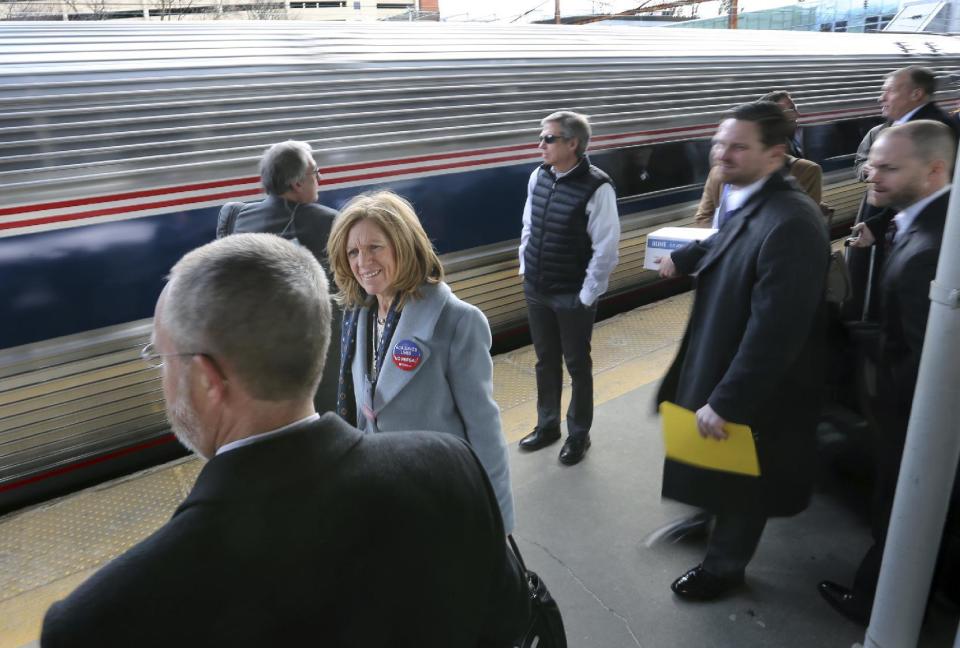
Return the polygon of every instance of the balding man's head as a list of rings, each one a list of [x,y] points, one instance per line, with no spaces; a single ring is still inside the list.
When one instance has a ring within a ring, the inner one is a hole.
[[[955,154],[955,146],[952,132],[946,125],[930,120],[917,120],[885,130],[871,147],[867,164],[868,174],[867,179],[871,184],[867,200],[875,206],[902,209],[941,189],[950,182]]]
[[[909,66],[894,71],[888,74],[883,84],[879,100],[881,104],[881,112],[888,121],[895,121],[903,117],[931,100],[936,88],[936,78],[932,71],[927,68],[916,66]]]

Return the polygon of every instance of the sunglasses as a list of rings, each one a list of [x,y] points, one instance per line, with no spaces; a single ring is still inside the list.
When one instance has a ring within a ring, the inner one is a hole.
[[[559,135],[547,135],[545,136],[539,136],[539,142],[541,143],[552,144],[561,139],[565,140],[569,138]]]

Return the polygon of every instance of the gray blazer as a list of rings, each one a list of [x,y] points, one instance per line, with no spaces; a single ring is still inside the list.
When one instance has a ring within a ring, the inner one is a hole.
[[[327,269],[326,244],[337,212],[329,207],[315,203],[302,204],[286,200],[278,196],[269,195],[264,200],[247,203],[232,202],[225,205],[218,216],[217,239],[235,233],[259,232],[276,234],[290,240],[295,240],[311,251],[322,265]]]
[[[488,322],[479,309],[458,299],[444,282],[436,285],[425,284],[420,289],[422,297],[409,300],[403,309],[377,382],[371,407],[367,377],[369,364],[369,310],[363,307],[359,316],[352,371],[360,430],[371,432],[425,430],[452,433],[468,442],[486,470],[496,494],[506,531],[511,534],[514,526],[513,502],[507,449],[501,426],[499,409],[493,398],[493,366],[489,351],[492,340]],[[394,359],[398,346],[406,341],[407,361]],[[375,414],[375,421],[371,421],[364,413],[365,405]]]

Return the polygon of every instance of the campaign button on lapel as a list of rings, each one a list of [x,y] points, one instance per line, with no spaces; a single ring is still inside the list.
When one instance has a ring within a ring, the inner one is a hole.
[[[419,366],[423,356],[421,348],[411,340],[401,340],[395,344],[392,354],[393,363],[400,369],[404,371],[413,371]]]

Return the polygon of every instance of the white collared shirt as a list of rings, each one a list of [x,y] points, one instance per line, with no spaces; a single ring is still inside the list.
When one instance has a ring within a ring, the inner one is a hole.
[[[722,187],[720,205],[715,209],[712,225],[714,229],[719,229],[719,216],[721,208],[725,208],[728,212],[742,207],[752,195],[758,191],[764,184],[770,176],[768,175],[763,177],[759,180],[745,187],[735,188],[731,185],[725,183]]]
[[[215,454],[219,455],[234,449],[248,445],[271,438],[305,424],[319,420],[320,414],[316,412],[304,418],[279,428],[269,431],[257,434],[228,443],[218,448]]]
[[[927,104],[922,105],[917,107],[898,119],[893,122],[893,125],[900,125],[906,123],[918,111]]]
[[[894,218],[897,228],[893,240],[895,241],[910,228],[919,214],[932,202],[950,190],[951,185],[947,184],[943,188],[916,202],[896,214]]]
[[[607,289],[610,275],[618,263],[620,231],[620,224],[615,191],[610,183],[604,183],[595,191],[586,204],[585,211],[588,218],[587,231],[591,241],[593,253],[587,267],[583,285],[579,295],[582,303],[592,305]],[[540,167],[536,167],[529,178],[527,198],[523,209],[521,240],[519,248],[519,274],[524,275],[524,252],[529,239],[532,220],[532,197]],[[573,171],[575,167],[564,173],[553,172],[558,179]]]

